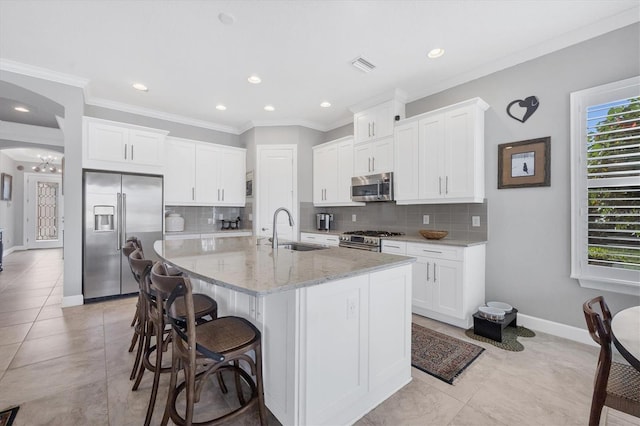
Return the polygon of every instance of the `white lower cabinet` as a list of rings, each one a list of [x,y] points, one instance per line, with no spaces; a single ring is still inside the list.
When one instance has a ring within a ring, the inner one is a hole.
[[[412,309],[414,313],[448,323],[463,328],[470,328],[473,323],[472,315],[485,301],[485,245],[481,244],[467,247],[452,246],[424,243],[389,241],[383,240],[382,252],[387,253],[406,255],[416,258],[413,271],[412,288]]]
[[[300,241],[309,243],[325,245],[330,246],[339,246],[339,236],[330,234],[311,233],[301,232],[300,235]]]

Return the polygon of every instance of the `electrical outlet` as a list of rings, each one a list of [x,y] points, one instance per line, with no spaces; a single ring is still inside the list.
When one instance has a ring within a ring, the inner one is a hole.
[[[223,220],[223,215],[221,212],[218,216],[219,221],[220,220]]]
[[[352,214],[352,222],[356,222],[356,214]]]
[[[430,222],[430,216],[428,215],[423,215],[423,222],[421,222],[425,225],[428,225]]]
[[[208,218],[208,224],[212,224],[213,222],[213,218]]]
[[[472,216],[472,226],[475,227],[480,227],[480,216]]]
[[[253,221],[253,215],[250,213],[249,212],[248,219],[249,221]]]
[[[347,299],[347,319],[355,319],[357,316],[357,306],[356,299],[352,297],[351,297]]]

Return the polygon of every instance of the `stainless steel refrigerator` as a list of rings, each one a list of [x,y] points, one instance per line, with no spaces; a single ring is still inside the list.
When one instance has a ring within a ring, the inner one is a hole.
[[[138,286],[131,273],[127,260],[122,254],[122,247],[129,236],[136,236],[142,241],[145,258],[157,260],[153,248],[154,241],[162,239],[163,201],[163,177],[103,172],[90,172],[86,171],[83,178],[84,214],[83,268],[83,294],[85,300],[134,293],[138,291]]]

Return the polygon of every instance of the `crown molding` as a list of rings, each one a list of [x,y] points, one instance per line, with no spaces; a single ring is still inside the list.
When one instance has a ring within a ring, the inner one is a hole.
[[[0,140],[7,140],[20,142],[33,143],[60,147],[64,147],[64,136],[62,130],[39,126],[28,125],[14,122],[0,121]]]
[[[328,126],[329,130],[326,131],[337,129],[335,128],[338,128],[344,126],[348,124],[353,124],[353,116],[349,116],[344,118],[340,120],[338,120],[332,123]]]
[[[384,92],[360,102],[348,108],[354,114],[380,104],[387,101],[394,100],[404,104],[407,102],[407,93],[400,89],[395,89],[390,91]]]
[[[451,88],[529,61],[537,59],[543,56],[589,40],[636,23],[640,22],[639,7],[634,7],[622,13],[598,21],[597,25],[591,24],[575,30],[557,36],[551,39],[496,60],[453,78],[443,80],[436,84],[432,84],[431,89],[413,91],[407,102],[412,102],[435,94]]]
[[[196,119],[183,116],[150,109],[96,97],[91,97],[86,100],[87,104],[91,105],[130,113],[154,118],[177,123],[229,133],[237,135],[241,133],[238,128],[231,126],[223,125],[203,120]]]
[[[290,126],[299,126],[304,127],[323,132],[330,130],[330,128],[322,125],[318,123],[304,120],[298,120],[295,119],[291,120],[266,120],[250,121],[241,127],[242,133],[252,128],[257,127],[267,127]]]
[[[85,90],[89,83],[89,79],[63,73],[40,67],[30,65],[6,59],[0,59],[0,70],[28,76],[55,82],[80,88]]]

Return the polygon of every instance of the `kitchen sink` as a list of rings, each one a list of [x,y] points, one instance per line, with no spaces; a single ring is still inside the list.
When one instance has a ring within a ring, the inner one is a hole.
[[[316,245],[304,244],[294,242],[290,243],[279,244],[277,248],[281,248],[294,251],[310,251],[326,249],[328,247]]]

